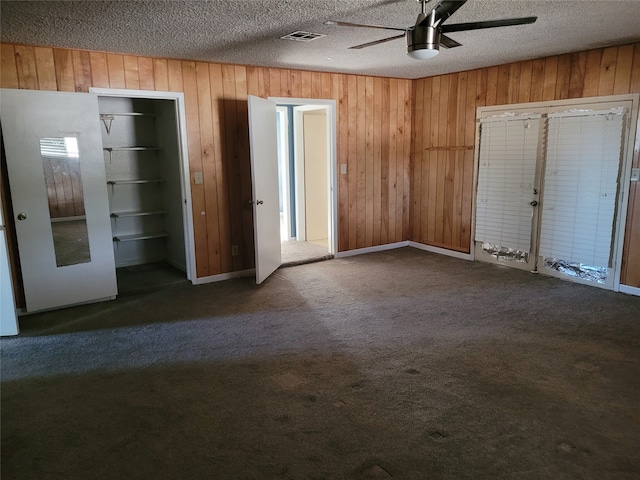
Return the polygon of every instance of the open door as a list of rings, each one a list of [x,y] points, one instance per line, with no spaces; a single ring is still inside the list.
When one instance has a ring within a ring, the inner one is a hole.
[[[279,212],[278,167],[276,114],[276,104],[271,101],[248,95],[248,111],[251,167],[253,194],[254,233],[255,249],[256,283],[260,284],[281,265],[280,217]]]
[[[113,298],[117,293],[106,179],[99,120],[97,96],[90,94],[3,89],[0,107],[10,187],[15,217],[16,231],[26,302],[27,312],[104,299]]]

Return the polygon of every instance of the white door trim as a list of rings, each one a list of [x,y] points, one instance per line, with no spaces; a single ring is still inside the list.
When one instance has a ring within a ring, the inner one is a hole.
[[[195,246],[191,190],[190,185],[190,174],[186,122],[186,115],[184,93],[180,92],[175,92],[140,90],[119,89],[90,87],[88,92],[105,97],[120,97],[165,100],[171,100],[175,102],[179,136],[178,140],[180,157],[180,179],[183,202],[184,241],[186,265],[186,276],[194,285],[196,282],[196,269]]]
[[[0,292],[0,336],[11,336],[19,334],[19,326],[17,318],[11,271],[9,263],[9,253],[6,242],[6,233],[2,209],[0,206],[0,284],[2,288]]]
[[[281,190],[282,200],[282,214],[286,229],[286,236],[280,240],[291,240],[291,217],[290,183],[289,178],[290,174],[289,161],[289,127],[290,121],[287,107],[276,106],[276,111],[280,121],[280,129],[278,141],[280,149],[278,153],[279,157],[278,161],[281,166],[281,176],[282,186]]]
[[[306,211],[305,170],[304,126],[303,112],[308,110],[307,105],[293,107],[293,120],[294,143],[295,185],[296,241],[306,241]]]

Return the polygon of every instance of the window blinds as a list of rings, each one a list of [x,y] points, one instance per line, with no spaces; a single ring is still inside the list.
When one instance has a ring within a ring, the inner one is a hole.
[[[524,118],[490,118],[481,120],[480,133],[480,149],[477,194],[476,223],[475,240],[520,250],[529,254],[531,245],[532,208],[529,204],[533,197],[538,145],[539,121],[540,116],[530,115]]]
[[[547,145],[543,204],[539,251],[541,256],[601,267],[610,266],[611,248],[620,165],[623,128],[623,109],[603,112],[569,112],[549,114],[547,137]]]
[[[40,138],[40,152],[43,157],[47,157],[78,158],[79,156],[77,138],[73,137],[58,137],[54,138]]]

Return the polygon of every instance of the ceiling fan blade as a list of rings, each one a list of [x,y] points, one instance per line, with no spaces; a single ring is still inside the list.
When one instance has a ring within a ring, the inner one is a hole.
[[[404,3],[407,1],[405,0],[380,0],[382,1],[378,1],[374,6],[376,7],[389,5],[399,3]]]
[[[435,7],[430,13],[426,13],[424,10],[425,3],[422,3],[423,11],[418,17],[416,24],[416,26],[428,26],[432,20],[434,21],[433,26],[440,25],[456,12],[459,8],[465,4],[467,0],[444,0]]]
[[[335,21],[326,21],[322,24],[327,25],[332,25],[352,27],[368,28],[372,28],[389,30],[393,30],[406,32],[406,28],[392,27],[375,25],[361,24],[347,22]]]
[[[441,35],[440,38],[440,45],[443,47],[448,48],[452,48],[457,47],[463,45],[445,35]]]
[[[447,33],[472,30],[518,25],[531,24],[537,20],[537,17],[525,17],[519,18],[478,22],[472,22],[448,25],[444,25],[440,28],[442,33]]]
[[[461,7],[465,4],[467,0],[446,0],[441,3],[435,8],[436,16],[442,23],[451,16]]]
[[[350,47],[348,48],[351,49],[361,49],[367,47],[376,45],[405,37],[405,34],[400,34],[402,35],[399,35],[387,38],[358,45]]]

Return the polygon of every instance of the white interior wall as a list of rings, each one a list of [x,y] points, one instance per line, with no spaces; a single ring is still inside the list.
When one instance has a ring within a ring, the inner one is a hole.
[[[164,209],[168,212],[163,216],[164,230],[170,234],[166,239],[166,262],[186,272],[186,260],[184,238],[184,227],[180,178],[179,146],[175,102],[168,100],[153,100],[155,112],[159,114],[155,121],[157,144],[162,149],[156,154],[160,164],[162,176],[165,180],[163,187],[163,196],[162,200]]]
[[[303,113],[304,133],[304,151],[305,203],[306,231],[306,241],[326,240],[328,236],[328,199],[327,186],[328,182],[327,151],[326,110],[307,111]]]

